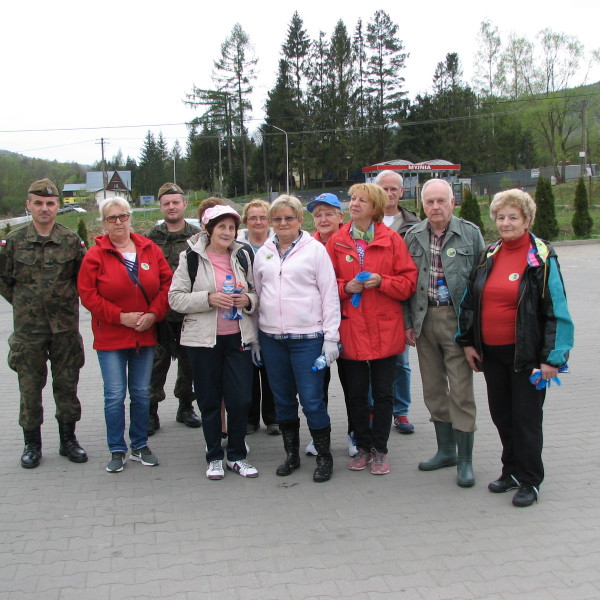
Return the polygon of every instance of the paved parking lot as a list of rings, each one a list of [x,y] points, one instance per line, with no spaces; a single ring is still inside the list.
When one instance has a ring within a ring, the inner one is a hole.
[[[0,298],[0,424],[0,600],[190,599],[241,600],[352,598],[362,599],[557,599],[580,600],[600,598],[600,415],[598,385],[598,299],[600,295],[600,244],[557,247],[576,328],[576,346],[561,388],[552,387],[546,400],[544,457],[547,477],[538,504],[526,509],[513,508],[510,495],[490,495],[486,484],[499,475],[500,443],[488,413],[482,375],[475,377],[479,424],[474,450],[475,488],[458,488],[455,468],[426,473],[418,471],[416,463],[434,453],[434,433],[422,400],[416,353],[411,354],[414,435],[402,436],[392,431],[389,455],[392,473],[384,477],[346,470],[345,410],[337,377],[333,376],[330,403],[333,425],[334,478],[326,484],[312,483],[313,458],[305,457],[301,468],[290,477],[276,478],[274,471],[283,456],[281,437],[268,437],[263,429],[248,438],[251,462],[260,470],[260,477],[249,481],[228,472],[223,481],[206,480],[202,432],[175,423],[176,403],[171,392],[160,408],[162,428],[149,442],[162,464],[152,469],[129,461],[121,474],[110,474],[103,470],[108,459],[103,415],[102,382],[92,345],[89,314],[83,309],[80,323],[88,355],[79,386],[84,415],[76,433],[91,458],[85,465],[73,464],[58,455],[58,437],[51,396],[46,394],[46,422],[43,427],[43,459],[39,468],[29,471],[19,466],[23,438],[18,425],[18,392],[15,374],[6,366],[7,338],[13,326],[9,305]],[[308,431],[303,423],[302,440],[308,442]]]

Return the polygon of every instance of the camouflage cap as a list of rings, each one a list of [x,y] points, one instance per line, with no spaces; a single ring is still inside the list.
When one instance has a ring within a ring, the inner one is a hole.
[[[183,191],[177,184],[170,182],[163,184],[159,190],[158,195],[159,200],[163,195],[170,194],[177,194],[184,195]]]
[[[32,183],[29,187],[28,192],[39,196],[46,197],[58,197],[59,195],[58,190],[54,183],[48,178],[43,178],[45,179],[38,180]]]

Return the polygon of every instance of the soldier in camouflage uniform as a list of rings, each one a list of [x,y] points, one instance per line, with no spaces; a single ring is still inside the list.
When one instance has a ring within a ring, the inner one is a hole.
[[[180,253],[187,248],[187,239],[201,230],[186,222],[184,218],[187,203],[182,189],[174,183],[165,183],[159,190],[158,195],[161,211],[164,217],[164,223],[154,226],[146,236],[160,247],[173,272],[177,269]],[[178,369],[174,392],[179,401],[179,406],[176,417],[177,421],[195,429],[201,426],[201,421],[193,408],[194,397],[191,368],[185,349],[178,345],[177,364]],[[153,435],[160,426],[158,411],[158,403],[165,399],[164,387],[172,357],[158,344],[155,353],[151,384],[150,412],[148,423],[148,436]],[[170,322],[171,328],[179,334],[184,316],[170,309],[166,319]]]
[[[0,293],[13,307],[14,331],[9,340],[8,364],[18,375],[20,394],[19,424],[23,428],[25,445],[20,464],[25,468],[36,468],[42,457],[41,427],[43,420],[42,392],[47,380],[47,360],[51,363],[54,395],[60,440],[59,453],[75,463],[87,462],[87,455],[75,437],[75,425],[81,416],[81,408],[77,393],[79,372],[84,363],[83,343],[79,331],[79,301],[76,284],[78,272],[85,253],[85,245],[76,233],[55,222],[59,206],[57,187],[48,179],[33,182],[29,188],[26,206],[32,217],[32,222],[23,228],[10,232],[0,245]]]

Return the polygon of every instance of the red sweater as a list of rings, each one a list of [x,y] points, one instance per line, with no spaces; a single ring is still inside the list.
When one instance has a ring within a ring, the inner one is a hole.
[[[172,271],[160,248],[146,237],[131,232],[131,238],[135,245],[139,268],[137,276],[151,301],[149,305],[139,287],[130,278],[126,268],[119,258],[120,256],[111,243],[107,234],[95,238],[96,245],[91,248],[84,257],[78,278],[78,289],[82,304],[92,313],[92,327],[94,335],[94,349],[106,351],[157,345],[156,327],[154,326],[143,332],[137,332],[132,328],[122,325],[120,321],[121,312],[155,312],[157,322],[164,318],[168,309],[168,294],[172,277]]]
[[[529,234],[525,234],[513,241],[503,241],[499,251],[493,257],[493,267],[483,289],[481,304],[481,326],[483,343],[489,345],[505,345],[514,344],[516,339],[516,321],[519,286],[527,264],[527,255],[530,245]]]

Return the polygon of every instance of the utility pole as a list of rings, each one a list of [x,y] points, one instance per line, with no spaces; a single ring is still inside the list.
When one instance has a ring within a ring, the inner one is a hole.
[[[106,199],[107,176],[104,150],[104,146],[105,142],[104,138],[101,138],[99,143],[101,146],[101,157],[103,190],[103,198]]]

